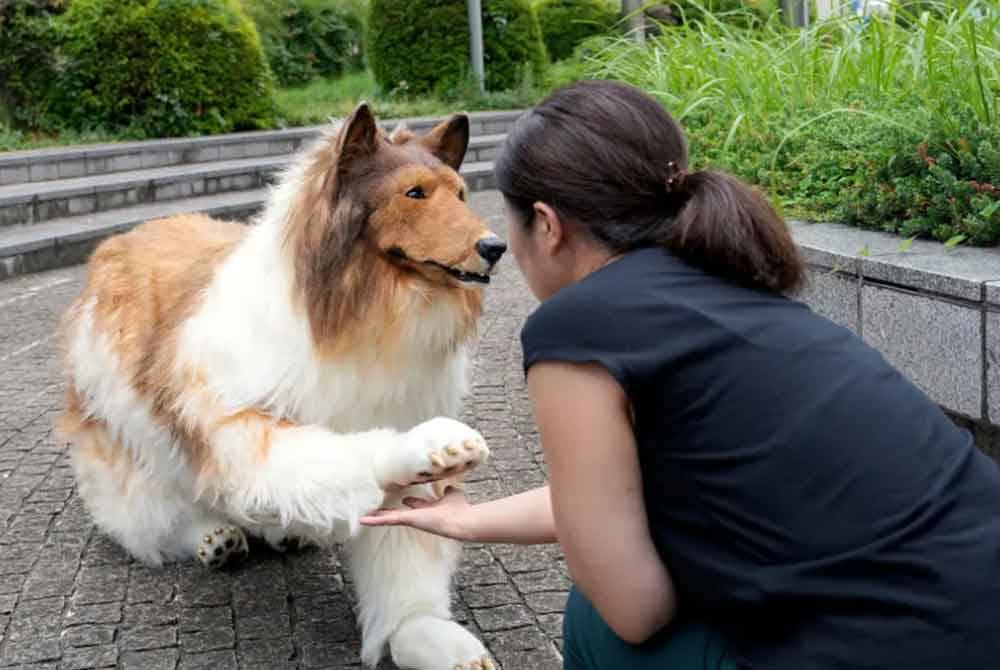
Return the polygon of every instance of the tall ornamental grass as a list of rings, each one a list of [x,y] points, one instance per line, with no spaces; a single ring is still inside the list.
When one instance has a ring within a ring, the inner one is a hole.
[[[837,19],[803,29],[788,29],[774,19],[758,30],[745,30],[713,18],[668,29],[644,45],[613,38],[592,41],[586,66],[591,76],[624,80],[651,92],[682,122],[688,132],[694,161],[727,169],[763,186],[793,214],[914,236],[979,245],[993,245],[1000,241],[1000,133],[997,126],[1000,62],[1000,4],[974,1],[957,6],[922,2],[920,14],[900,9],[885,17]]]

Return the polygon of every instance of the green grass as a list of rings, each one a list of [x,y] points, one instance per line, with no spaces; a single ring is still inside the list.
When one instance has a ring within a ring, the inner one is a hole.
[[[282,126],[298,126],[328,123],[331,118],[345,117],[362,99],[372,104],[378,117],[383,119],[446,114],[459,111],[471,112],[475,111],[520,109],[536,103],[553,87],[576,78],[580,75],[580,65],[572,61],[549,66],[544,80],[537,85],[528,80],[512,91],[479,93],[470,86],[445,99],[425,97],[409,98],[381,94],[370,72],[355,72],[333,80],[317,79],[302,87],[279,89],[275,95]],[[20,150],[98,142],[110,142],[147,138],[96,131],[84,134],[74,132],[46,133],[32,132],[13,129],[5,122],[3,112],[0,108],[0,151]]]
[[[585,67],[593,76],[625,80],[653,93],[681,122],[688,132],[694,164],[721,167],[764,186],[792,214],[839,221],[900,234],[989,245],[1000,242],[1000,130],[997,123],[997,98],[1000,91],[1000,7],[994,2],[969,2],[964,9],[941,16],[904,17],[862,25],[857,19],[839,20],[801,30],[788,30],[774,20],[764,31],[749,33],[716,22],[673,29],[644,46],[617,39],[599,42]]]
[[[121,135],[97,131],[84,133],[65,131],[58,133],[46,133],[18,130],[11,127],[0,118],[0,152],[43,148],[61,146],[66,146],[119,141],[130,139]]]
[[[536,103],[544,93],[528,83],[512,91],[480,94],[471,89],[457,92],[453,97],[442,99],[429,97],[411,98],[381,95],[371,73],[366,71],[347,75],[335,80],[316,80],[300,88],[283,89],[277,93],[278,114],[290,126],[326,123],[331,118],[346,116],[361,100],[369,101],[379,118],[396,118],[445,114],[457,111],[470,111],[517,109]]]

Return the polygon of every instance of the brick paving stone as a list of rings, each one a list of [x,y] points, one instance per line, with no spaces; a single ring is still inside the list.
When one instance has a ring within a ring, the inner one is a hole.
[[[128,571],[127,566],[95,566],[82,569],[78,576],[78,582],[72,600],[75,604],[117,603],[123,600],[128,583],[127,578]]]
[[[295,657],[295,652],[290,639],[282,639],[278,640],[254,640],[240,641],[237,645],[237,655],[241,664],[270,665],[270,667],[282,667]]]
[[[119,641],[120,647],[126,651],[143,651],[153,649],[172,647],[177,646],[178,636],[176,628],[169,626],[156,626],[142,625],[122,631]]]
[[[117,663],[119,650],[113,643],[100,646],[72,649],[65,651],[62,657],[61,670],[83,670],[94,668],[114,667]]]
[[[522,605],[504,605],[490,608],[473,609],[473,615],[478,626],[485,632],[490,632],[511,629],[535,623],[535,618],[529,609]]]
[[[232,649],[235,643],[235,633],[230,624],[194,632],[181,632],[180,637],[180,645],[185,653],[197,653],[222,649]]]
[[[558,613],[564,611],[567,595],[565,592],[538,592],[528,594],[524,597],[529,608],[533,610],[536,614],[545,614]]]
[[[185,655],[181,657],[178,670],[238,670],[239,666],[237,660],[235,652],[228,650],[223,650],[199,654]]]
[[[505,584],[509,579],[508,575],[498,563],[497,565],[481,566],[469,566],[461,565],[457,573],[457,579],[459,584],[463,586]]]
[[[17,594],[11,594],[7,595],[0,595],[0,614],[7,614],[12,613],[17,603],[18,597]]]
[[[71,605],[66,614],[65,621],[66,625],[84,624],[119,623],[122,619],[122,606],[118,603],[110,603],[108,604],[82,605]]]
[[[290,622],[286,611],[282,609],[278,612],[241,617],[236,619],[236,628],[239,639],[243,640],[283,638],[289,636],[291,632]]]
[[[179,630],[183,632],[196,632],[202,630],[214,628],[232,628],[232,610],[227,606],[216,606],[214,607],[197,607],[181,609],[178,614],[179,624]]]
[[[526,594],[541,591],[560,591],[565,592],[569,590],[571,584],[565,569],[552,569],[534,572],[516,573],[511,576],[519,592]]]
[[[537,619],[542,630],[552,637],[562,637],[563,614],[561,612],[557,614],[550,614],[538,615]]]
[[[360,640],[353,612],[355,600],[337,553],[312,549],[279,555],[254,540],[249,558],[239,567],[214,573],[192,563],[150,567],[135,562],[110,539],[95,531],[75,485],[65,446],[52,433],[65,391],[53,334],[56,321],[78,291],[85,268],[75,267],[0,281],[0,503],[0,669],[63,670],[110,667],[120,670],[259,670],[360,668]],[[570,584],[558,548],[468,545],[459,567],[452,607],[455,619],[481,637],[504,670],[544,670],[560,667],[561,611]],[[494,458],[468,476],[468,496],[475,501],[488,500],[544,483],[544,467],[523,380],[517,332],[535,304],[510,259],[505,259],[489,288],[473,369],[473,383],[461,418],[478,428],[489,441]],[[507,235],[497,193],[473,193],[472,205],[501,237]],[[385,660],[379,668],[389,670],[395,667]]]
[[[18,642],[40,638],[58,637],[61,630],[61,621],[56,617],[40,615],[36,616],[19,617],[15,615],[12,619],[6,631],[6,641],[11,642]]]
[[[129,603],[124,606],[124,624],[129,627],[143,624],[158,625],[176,625],[178,618],[178,608],[175,602],[164,602],[162,603]]]
[[[546,648],[550,643],[549,638],[536,627],[530,625],[519,628],[484,634],[484,640],[491,650],[498,654],[533,650]]]
[[[86,647],[112,643],[115,637],[116,627],[113,625],[82,625],[66,628],[62,632],[61,637],[64,647]]]
[[[479,586],[464,588],[461,592],[463,601],[471,608],[491,607],[510,604],[520,604],[522,599],[515,589],[506,584],[496,584],[498,585]]]
[[[497,653],[498,659],[505,669],[528,668],[532,670],[562,670],[562,660],[560,655],[553,646],[547,649],[503,653]]]
[[[20,601],[16,609],[18,616],[28,617],[35,616],[41,616],[58,617],[63,613],[66,603],[65,597],[51,597],[31,600],[25,599]]]
[[[0,666],[29,663],[44,661],[57,660],[61,658],[61,648],[59,640],[55,638],[45,638],[41,639],[31,639],[19,642],[5,640],[2,652],[0,652]]]

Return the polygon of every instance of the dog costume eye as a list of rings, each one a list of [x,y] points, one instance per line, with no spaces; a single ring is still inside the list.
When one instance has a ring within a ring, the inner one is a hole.
[[[421,199],[425,198],[425,194],[423,189],[419,186],[415,186],[406,192],[406,197],[417,199]]]

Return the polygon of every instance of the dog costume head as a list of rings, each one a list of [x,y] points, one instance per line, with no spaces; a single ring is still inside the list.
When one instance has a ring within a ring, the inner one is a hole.
[[[322,339],[345,325],[351,315],[362,318],[372,305],[389,299],[375,294],[409,288],[427,295],[439,290],[463,295],[452,295],[478,315],[480,288],[488,279],[507,247],[467,205],[467,185],[458,173],[469,143],[469,118],[463,114],[452,115],[421,137],[402,127],[388,135],[378,126],[369,106],[362,102],[334,135],[321,142],[305,163],[291,208],[285,238],[294,259],[296,282],[307,303],[315,335]]]

